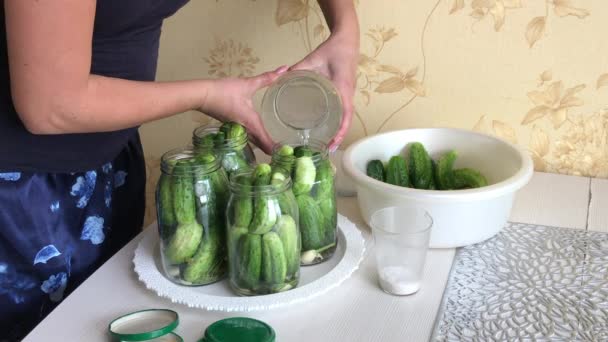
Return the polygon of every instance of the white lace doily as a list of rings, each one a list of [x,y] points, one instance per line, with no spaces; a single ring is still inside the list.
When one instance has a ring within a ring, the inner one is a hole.
[[[344,216],[338,214],[338,244],[334,257],[318,265],[302,267],[299,285],[291,290],[275,294],[245,297],[237,296],[230,288],[226,279],[213,284],[197,287],[191,287],[178,285],[165,278],[161,273],[160,259],[158,247],[159,239],[155,229],[147,233],[139,243],[135,251],[133,262],[135,271],[146,287],[162,297],[166,297],[173,302],[200,309],[223,311],[256,311],[272,309],[304,302],[321,295],[336,287],[350,277],[358,267],[363,258],[365,251],[365,241],[358,228]]]

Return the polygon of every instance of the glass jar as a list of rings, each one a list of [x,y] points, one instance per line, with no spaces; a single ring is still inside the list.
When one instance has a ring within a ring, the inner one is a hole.
[[[299,138],[278,143],[273,150],[271,163],[273,168],[282,170],[292,177],[293,183],[292,189],[299,209],[299,220],[302,244],[301,253],[301,265],[310,265],[320,263],[332,257],[337,247],[337,205],[335,187],[335,169],[328,157],[327,145],[321,141],[310,140],[305,145]]]
[[[221,166],[219,158],[210,153],[194,153],[193,148],[187,147],[166,152],[161,159],[161,175],[157,184],[156,197],[158,224],[160,239],[160,252],[164,275],[173,282],[180,284],[194,286],[212,283],[221,279],[227,274],[225,233],[225,213],[228,187],[226,175]]]
[[[233,123],[228,123],[221,125],[210,125],[202,126],[194,130],[192,141],[196,152],[203,152],[213,150],[221,159],[223,168],[229,177],[232,172],[251,168],[256,162],[255,156],[251,147],[248,142],[248,134],[240,134],[233,138],[227,138],[225,132],[220,128]]]
[[[299,259],[301,247],[299,226],[298,207],[291,189],[291,179],[278,172],[272,173],[272,183],[268,185],[256,185],[256,179],[260,179],[260,169],[264,168],[269,178],[271,173],[269,164],[259,164],[254,171],[246,171],[233,174],[230,179],[230,197],[227,208],[228,252],[230,285],[238,295],[260,295],[285,291],[296,287],[299,281],[300,269]]]
[[[310,138],[328,143],[338,131],[342,119],[343,109],[340,95],[331,81],[319,73],[307,70],[294,70],[282,74],[266,91],[261,102],[260,116],[266,130],[274,141],[281,141],[299,136],[305,139]]]

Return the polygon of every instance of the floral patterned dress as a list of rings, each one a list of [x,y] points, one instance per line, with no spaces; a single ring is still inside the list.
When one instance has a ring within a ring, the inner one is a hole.
[[[144,212],[145,166],[139,137],[136,135],[116,158],[97,169],[84,172],[66,173],[0,172],[0,341],[16,341],[22,338],[73,290],[141,230]]]

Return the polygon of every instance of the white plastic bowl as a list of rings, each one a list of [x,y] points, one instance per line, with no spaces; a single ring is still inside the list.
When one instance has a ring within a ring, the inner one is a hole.
[[[345,152],[343,158],[343,168],[347,175],[351,177],[356,187],[359,206],[362,216],[369,226],[371,214],[377,210],[386,207],[403,205],[422,207],[430,213],[434,222],[431,233],[430,248],[447,248],[464,246],[483,241],[497,234],[504,226],[509,217],[516,191],[528,183],[533,173],[533,164],[529,154],[516,146],[497,138],[466,130],[446,128],[425,128],[400,130],[367,137],[351,145]],[[387,162],[391,156],[399,154],[404,155],[408,145],[413,142],[421,142],[435,161],[444,153],[452,149],[458,152],[455,168],[470,167],[478,170],[487,177],[490,186],[474,189],[442,191],[436,190],[421,190],[396,186],[378,181],[366,175],[366,166],[369,160],[377,159]]]

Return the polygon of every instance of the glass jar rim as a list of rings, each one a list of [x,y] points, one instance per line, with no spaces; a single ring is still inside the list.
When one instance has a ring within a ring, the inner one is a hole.
[[[273,158],[277,158],[280,159],[285,157],[281,155],[278,152],[282,146],[287,145],[293,148],[300,146],[307,146],[311,147],[314,151],[319,153],[311,157],[314,163],[316,164],[321,161],[328,159],[329,154],[328,145],[321,140],[313,139],[308,139],[308,143],[304,143],[301,139],[297,138],[290,138],[292,139],[287,139],[274,144],[271,153]]]
[[[251,179],[254,172],[255,172],[254,168],[249,170],[242,170],[232,173],[229,178],[229,188],[232,193],[237,193],[240,195],[252,196],[263,195],[276,195],[291,189],[292,181],[291,177],[282,173],[285,178],[281,184],[258,185],[244,184],[238,180],[245,179]]]
[[[230,150],[238,148],[243,147],[249,142],[249,138],[248,134],[243,135],[236,138],[228,139],[226,138],[223,144],[219,145],[214,144],[206,144],[202,142],[203,137],[212,134],[219,132],[221,125],[219,124],[207,124],[196,128],[193,132],[192,141],[194,148],[198,150],[203,149],[216,149],[222,151]]]
[[[212,156],[214,159],[206,160],[202,159],[200,153],[196,153],[193,146],[187,145],[189,146],[180,147],[172,149],[164,153],[161,157],[161,173],[174,176],[188,176],[197,173],[208,174],[217,171],[221,166],[221,160],[216,153],[212,151],[208,151],[208,155]],[[187,168],[182,168],[176,169],[175,167],[176,163],[181,160],[195,160],[195,162]]]

